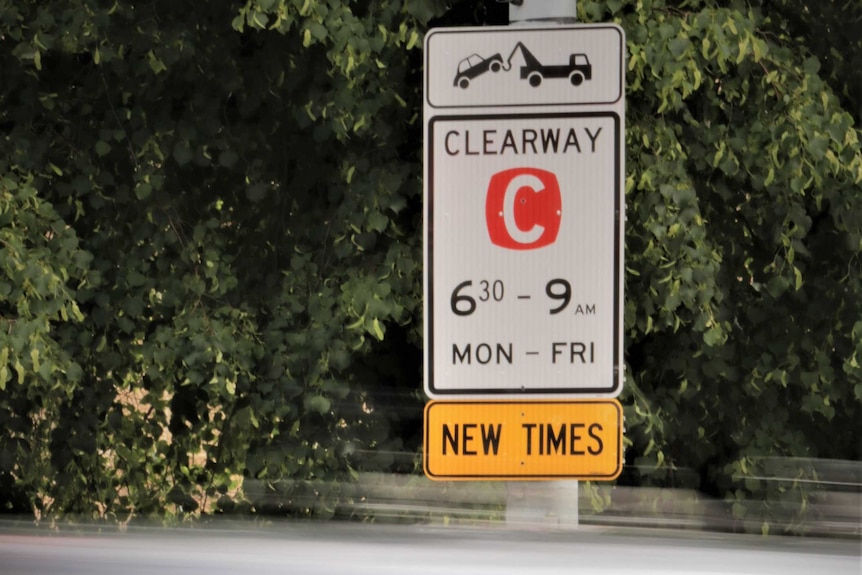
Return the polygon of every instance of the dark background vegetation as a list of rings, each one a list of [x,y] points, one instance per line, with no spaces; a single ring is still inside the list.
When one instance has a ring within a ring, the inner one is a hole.
[[[249,478],[290,500],[314,501],[277,510],[288,515],[333,517],[349,483],[365,470],[418,474],[422,403],[421,89],[422,39],[429,26],[506,24],[507,6],[493,2],[426,0],[252,0],[236,2],[57,0],[0,0],[0,508],[2,512],[126,520],[131,517],[252,511],[240,488]],[[626,306],[625,310],[627,453],[623,484],[689,487],[733,502],[734,515],[768,519],[779,506],[802,518],[817,493],[809,458],[860,459],[862,364],[862,157],[859,140],[862,105],[862,7],[852,0],[583,0],[577,3],[581,22],[617,22],[627,31]],[[757,480],[777,457],[790,462],[788,482]]]

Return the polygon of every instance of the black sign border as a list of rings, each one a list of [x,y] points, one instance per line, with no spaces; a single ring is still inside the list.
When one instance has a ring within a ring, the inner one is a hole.
[[[615,397],[622,392],[622,375],[620,333],[620,322],[624,304],[621,300],[621,229],[623,222],[621,179],[622,146],[620,125],[621,119],[617,112],[601,111],[597,112],[571,112],[523,114],[459,115],[435,116],[428,119],[426,132],[427,144],[427,185],[425,235],[424,239],[428,254],[425,273],[426,283],[426,355],[427,380],[425,384],[426,394],[435,399],[464,396],[478,397],[487,396],[507,396],[511,398],[527,398],[536,396],[573,397],[583,398],[600,396]],[[516,389],[508,388],[472,388],[439,390],[434,385],[434,273],[434,130],[434,123],[441,121],[469,121],[539,119],[558,119],[563,118],[611,118],[615,124],[614,137],[614,265],[613,362],[613,379],[611,387],[545,388],[541,387]]]

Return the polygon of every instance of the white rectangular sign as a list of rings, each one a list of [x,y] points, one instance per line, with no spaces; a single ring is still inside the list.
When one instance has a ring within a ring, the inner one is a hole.
[[[622,103],[624,88],[623,60],[624,35],[620,27],[608,24],[557,26],[540,28],[508,27],[430,29],[425,40],[425,105],[437,112],[455,108],[537,107],[599,105],[607,107]]]
[[[480,29],[476,32],[433,30],[426,39],[425,160],[425,390],[432,398],[616,397],[622,388],[623,126],[621,30],[604,24],[600,30],[582,27]],[[514,48],[515,57],[495,58],[504,45],[527,46]],[[601,51],[603,36],[613,57]],[[593,69],[592,62],[602,62],[608,70]]]

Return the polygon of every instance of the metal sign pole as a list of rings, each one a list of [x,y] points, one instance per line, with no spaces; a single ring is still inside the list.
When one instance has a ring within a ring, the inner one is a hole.
[[[579,482],[575,480],[571,481],[560,480],[541,482],[507,482],[506,524],[516,528],[525,524],[540,524],[565,528],[577,528],[579,524],[579,508],[578,504]],[[534,23],[574,24],[577,20],[577,0],[509,0],[509,14],[510,26],[527,26]]]
[[[510,25],[528,25],[532,23],[550,23],[571,24],[577,22],[576,0],[509,0],[509,15]]]

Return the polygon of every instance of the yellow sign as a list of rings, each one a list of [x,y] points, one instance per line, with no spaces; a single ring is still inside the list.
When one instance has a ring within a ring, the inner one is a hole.
[[[621,405],[615,400],[585,400],[581,401],[542,401],[520,402],[488,401],[431,401],[425,408],[424,465],[426,476],[435,480],[541,480],[562,479],[613,480],[620,474],[622,467],[623,418]]]

